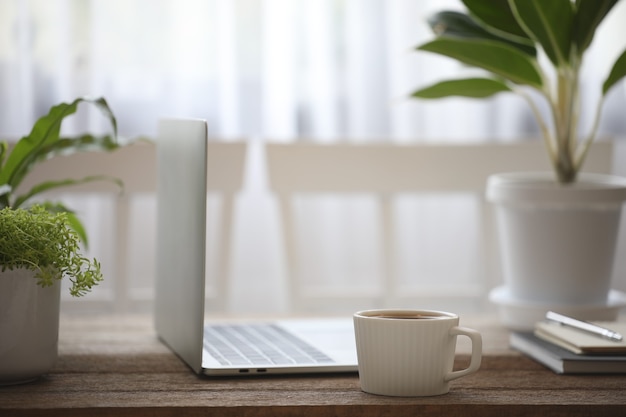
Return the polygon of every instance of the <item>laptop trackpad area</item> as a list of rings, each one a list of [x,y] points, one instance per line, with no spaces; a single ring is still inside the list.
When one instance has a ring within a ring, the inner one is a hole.
[[[339,320],[288,320],[279,322],[246,324],[242,323],[210,324],[205,327],[204,346],[206,354],[212,356],[210,362],[217,362],[224,367],[305,367],[347,365],[356,365],[356,353],[353,328],[351,320],[337,319]]]

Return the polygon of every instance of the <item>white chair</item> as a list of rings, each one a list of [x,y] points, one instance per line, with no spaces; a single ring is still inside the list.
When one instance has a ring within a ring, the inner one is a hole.
[[[550,169],[546,153],[540,141],[511,144],[433,145],[269,143],[265,146],[269,186],[278,199],[282,224],[288,292],[292,309],[297,311],[330,310],[352,311],[360,307],[378,307],[407,305],[418,302],[422,305],[450,306],[458,310],[462,306],[484,308],[488,290],[500,281],[499,268],[490,208],[483,196],[487,176],[495,172]],[[478,199],[480,206],[478,222],[481,237],[477,275],[482,277],[476,282],[447,289],[441,293],[421,291],[401,285],[396,276],[395,251],[393,197],[404,193],[471,193]],[[368,287],[348,286],[312,287],[301,277],[303,270],[299,263],[303,249],[297,238],[300,227],[295,217],[293,202],[297,196],[329,193],[334,195],[364,193],[375,195],[379,205],[380,257],[382,266],[377,285]],[[610,172],[612,157],[612,144],[604,141],[593,147],[585,166],[585,171]]]
[[[114,280],[112,292],[100,298],[96,294],[99,288],[83,299],[65,300],[65,308],[76,309],[112,310],[120,312],[135,311],[149,311],[154,296],[151,285],[153,276],[140,278],[147,283],[141,289],[131,288],[132,281],[136,278],[128,271],[141,270],[153,275],[155,260],[155,246],[154,237],[156,204],[152,205],[149,213],[138,213],[133,208],[134,198],[142,196],[152,198],[156,195],[156,159],[155,144],[146,142],[140,142],[109,153],[84,153],[51,159],[37,166],[20,188],[25,190],[34,184],[46,180],[72,178],[76,179],[91,175],[105,175],[120,178],[124,183],[123,193],[111,182],[91,182],[53,193],[71,197],[75,194],[91,196],[107,196],[113,200],[113,213],[105,219],[112,219],[111,233],[100,238],[105,240],[109,237],[113,240],[104,246],[114,248],[112,274],[105,276],[105,281]],[[207,282],[207,296],[213,309],[223,309],[227,300],[231,242],[233,223],[233,203],[235,195],[241,188],[248,144],[241,142],[218,142],[210,141],[207,146],[207,193],[220,196],[220,208],[219,229],[214,235],[219,251],[215,256],[217,261],[213,274],[216,278],[213,284]],[[133,222],[137,221],[137,215],[149,216],[148,230],[133,231],[139,236],[132,236]],[[140,261],[146,265],[132,265],[138,261],[132,255],[143,251]]]

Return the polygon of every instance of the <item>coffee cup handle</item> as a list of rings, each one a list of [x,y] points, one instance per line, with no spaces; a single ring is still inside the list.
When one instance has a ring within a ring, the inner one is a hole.
[[[472,349],[471,358],[469,366],[465,369],[450,372],[444,377],[444,381],[447,382],[468,375],[477,371],[480,367],[482,355],[482,338],[480,333],[472,329],[457,326],[452,328],[450,331],[450,335],[461,335],[469,337],[472,343]]]

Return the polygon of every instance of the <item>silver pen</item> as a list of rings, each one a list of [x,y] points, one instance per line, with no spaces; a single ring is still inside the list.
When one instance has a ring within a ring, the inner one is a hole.
[[[575,319],[564,315],[549,311],[546,315],[546,319],[560,324],[566,326],[574,328],[614,341],[622,341],[623,337],[622,335],[609,329],[588,322]]]

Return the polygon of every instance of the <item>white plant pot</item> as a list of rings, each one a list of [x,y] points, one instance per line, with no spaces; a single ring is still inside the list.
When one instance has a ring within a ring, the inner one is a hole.
[[[570,185],[561,185],[556,182],[552,173],[509,173],[490,176],[487,185],[487,198],[496,206],[496,217],[501,251],[504,288],[498,291],[500,298],[504,294],[509,304],[537,306],[538,314],[553,308],[608,306],[622,205],[626,198],[626,179],[614,176],[595,174],[581,174],[577,182]],[[541,317],[531,317],[531,321]]]
[[[56,282],[53,286],[44,288],[36,284],[36,280],[33,276],[33,272],[25,269],[16,269],[11,271],[0,272],[0,385],[21,383],[35,380],[50,370],[57,359],[60,297],[60,282]]]

